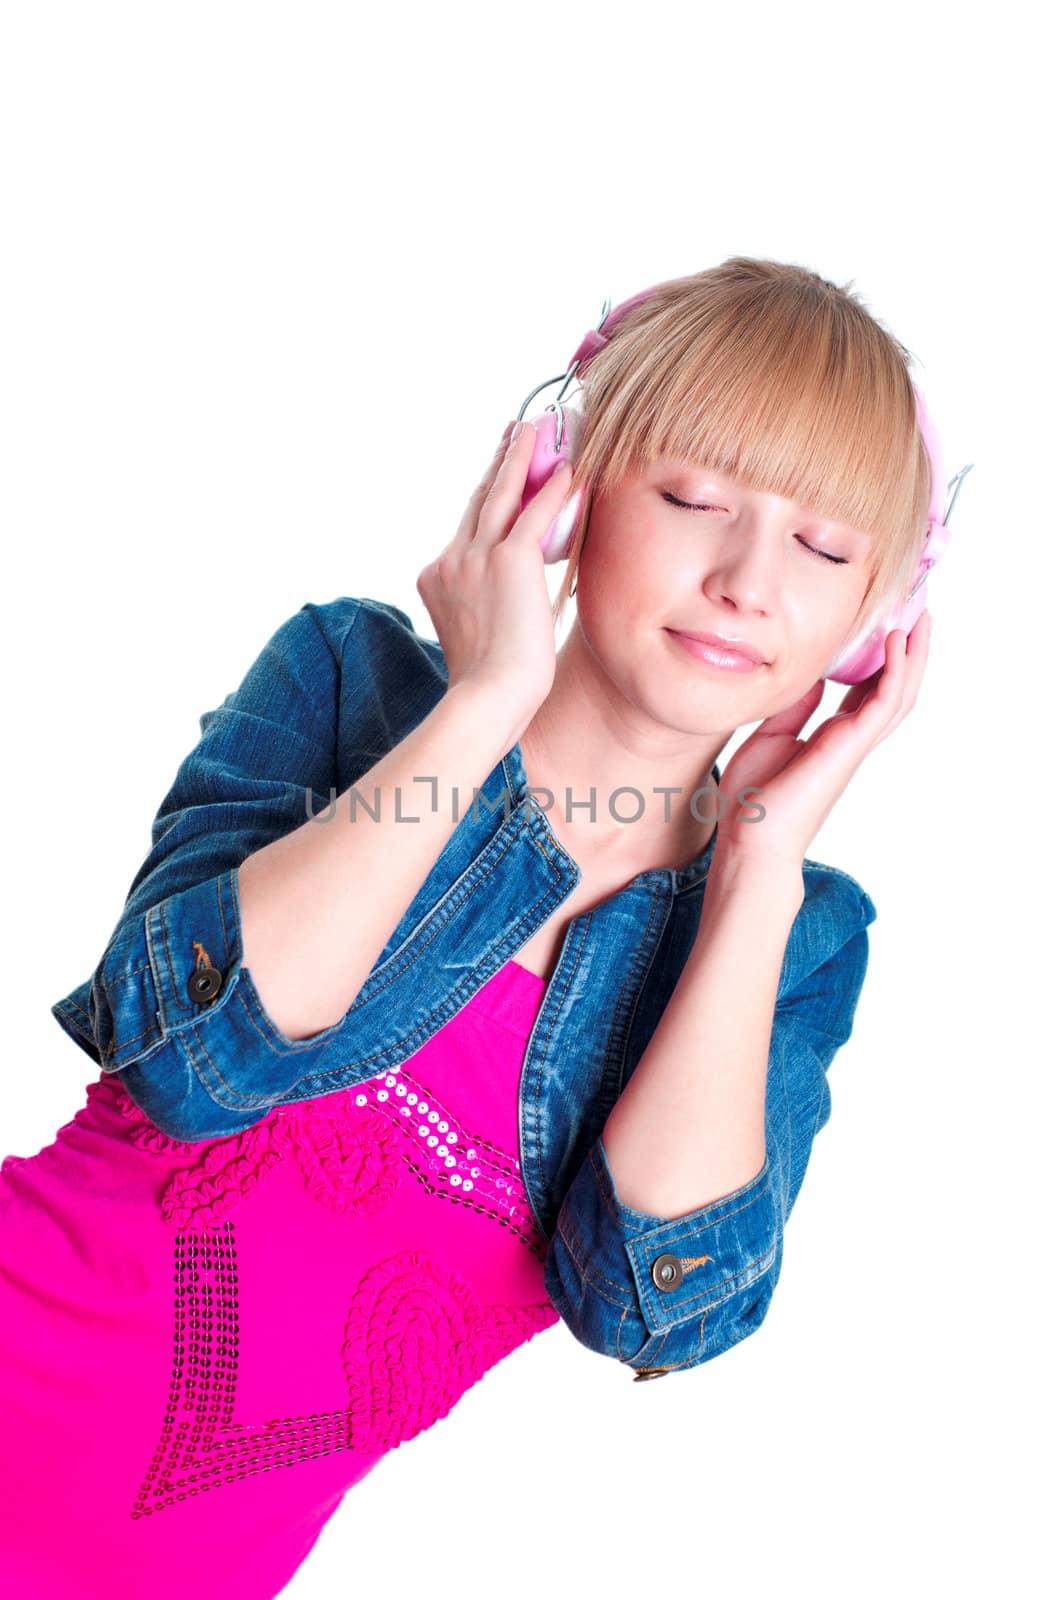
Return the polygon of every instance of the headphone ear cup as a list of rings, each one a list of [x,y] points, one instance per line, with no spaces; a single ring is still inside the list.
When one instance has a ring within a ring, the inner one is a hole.
[[[536,435],[520,505],[521,512],[564,459],[574,462],[582,435],[583,415],[576,407],[560,405],[546,411],[531,419]],[[567,496],[560,510],[551,520],[540,539],[545,564],[550,564],[567,559],[570,552],[572,535],[578,518],[584,492],[581,485]],[[561,448],[557,447],[558,413],[561,417]]]
[[[567,497],[561,509],[551,521],[540,542],[545,565],[567,560],[571,552],[572,538],[582,504],[583,490],[581,485]]]
[[[879,624],[836,656],[822,676],[827,680],[850,685],[859,683],[870,677],[885,663],[885,640],[890,629],[900,624],[891,619]]]
[[[836,657],[823,675],[825,679],[851,685],[863,681],[881,668],[885,661],[885,642],[889,632],[901,627],[908,637],[928,602],[928,575],[949,545],[950,532],[943,519],[946,485],[940,441],[920,388],[913,383],[918,424],[929,462],[931,486],[928,523],[916,571],[886,618],[870,626],[861,637]]]
[[[885,644],[888,633],[901,627],[908,637],[926,606],[928,583],[922,582],[909,600],[902,599],[894,604],[885,618],[871,624],[857,640],[835,657],[823,676],[829,680],[850,685],[864,681],[881,668],[885,661]],[[916,577],[905,587],[905,595],[926,569],[925,555],[920,561]]]

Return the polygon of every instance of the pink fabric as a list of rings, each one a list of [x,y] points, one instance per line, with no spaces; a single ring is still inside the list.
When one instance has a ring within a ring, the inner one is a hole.
[[[245,1134],[190,1145],[169,1140],[138,1110],[114,1074],[89,1084],[86,1106],[35,1156],[0,1163],[0,1571],[7,1600],[95,1594],[240,1600],[277,1595],[299,1567],[344,1496],[389,1451],[446,1415],[462,1394],[510,1351],[559,1319],[543,1288],[544,1241],[528,1208],[518,1163],[517,1090],[525,1046],[545,989],[545,981],[511,961],[416,1056],[372,1082],[273,1111]]]

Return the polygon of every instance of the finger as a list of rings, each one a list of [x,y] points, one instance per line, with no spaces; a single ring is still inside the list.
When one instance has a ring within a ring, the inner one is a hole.
[[[905,660],[905,635],[903,630],[893,629],[887,634],[884,647],[885,658],[882,666],[867,679],[851,686],[835,713],[817,728],[808,741],[808,748],[816,747],[822,757],[828,752],[842,764],[850,763],[853,772],[866,755],[890,730],[899,706],[899,680],[904,674],[899,664]]]
[[[459,525],[458,537],[471,538],[475,533],[484,502],[497,477],[500,466],[506,455],[514,423],[508,423],[484,473],[470,497],[466,510]]]
[[[824,679],[820,678],[815,681],[797,701],[766,718],[757,729],[758,734],[782,733],[795,735],[806,722],[821,700],[825,687]]]
[[[538,543],[549,523],[560,511],[572,489],[574,470],[571,462],[562,459],[520,512],[509,532],[509,539],[526,539],[530,543]]]
[[[883,664],[869,681],[869,690],[856,709],[868,723],[885,724],[899,708],[904,684],[907,636],[904,629],[890,629],[885,638]]]
[[[838,712],[848,714],[858,710],[868,696],[874,691],[880,676],[881,668],[875,674],[850,686],[839,705]]]
[[[846,773],[845,783],[869,752],[891,733],[907,713],[925,666],[931,624],[922,613],[909,635],[902,629],[891,629],[886,638],[884,664],[870,678],[852,686],[835,714],[816,729],[806,743],[806,750],[816,749],[819,760],[837,760],[839,775]]]
[[[872,749],[891,734],[907,714],[914,702],[925,667],[928,650],[929,626],[923,611],[909,634],[902,629],[891,630],[886,641],[887,655],[876,690],[865,704],[873,708],[865,714],[861,725],[873,735]]]
[[[907,708],[913,698],[913,686],[916,690],[928,657],[930,627],[928,615],[924,610],[908,634],[901,630],[896,630],[898,638],[891,666],[891,682],[898,709]]]
[[[925,610],[920,615],[907,641],[904,684],[898,721],[907,715],[913,707],[918,696],[927,664],[932,626],[932,619]]]
[[[527,482],[527,475],[536,436],[535,427],[526,424],[506,450],[493,483],[485,499],[477,527],[475,542],[477,546],[492,547],[513,534],[519,526],[521,538],[526,532],[530,543],[533,528],[538,536],[560,507],[571,480],[571,465],[563,457],[522,510],[520,504]]]
[[[512,519],[511,500],[519,505],[519,496],[526,479],[531,446],[536,435],[536,429],[525,422],[517,423],[492,464],[484,492],[480,495],[477,514],[470,536],[478,543],[492,543],[503,537]],[[510,514],[507,518],[504,514],[508,507]]]
[[[895,646],[889,642],[897,632],[904,639],[903,630],[890,630],[885,639],[883,664],[872,674],[849,687],[838,708],[837,714],[851,714],[860,710],[867,700],[878,694],[880,686],[887,673],[896,670]]]

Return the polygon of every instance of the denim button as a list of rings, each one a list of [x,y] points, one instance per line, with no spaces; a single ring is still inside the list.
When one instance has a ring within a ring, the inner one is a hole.
[[[673,1290],[679,1286],[683,1277],[683,1269],[679,1258],[671,1253],[665,1253],[654,1259],[651,1268],[651,1276],[656,1287],[665,1292]]]
[[[199,966],[192,974],[187,987],[190,998],[195,1002],[201,1004],[213,1001],[223,985],[222,973],[211,965]]]

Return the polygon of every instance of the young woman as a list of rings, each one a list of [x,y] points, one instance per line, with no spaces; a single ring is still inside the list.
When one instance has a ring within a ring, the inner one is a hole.
[[[930,617],[888,635],[883,667],[848,691],[836,713],[803,739],[831,664],[917,569],[934,487],[904,350],[847,291],[792,265],[739,258],[661,286],[626,315],[583,372],[581,448],[522,507],[535,429],[506,431],[450,543],[417,579],[438,640],[421,639],[401,609],[367,597],[304,605],[276,630],[236,690],[208,714],[152,825],[152,846],[94,975],[53,1009],[99,1070],[82,1109],[34,1158],[7,1157],[0,1169],[0,1312],[5,1594],[274,1596],[289,1580],[348,1491],[389,1450],[434,1423],[508,1351],[561,1319],[582,1343],[646,1377],[670,1376],[717,1357],[761,1324],[781,1270],[783,1230],[830,1102],[825,1069],[851,1029],[876,908],[858,882],[805,853],[861,763],[912,709],[927,661]],[[566,579],[579,578],[575,625],[557,652],[540,542],[578,481],[583,492]],[[720,775],[717,756],[744,724],[757,724]]]

